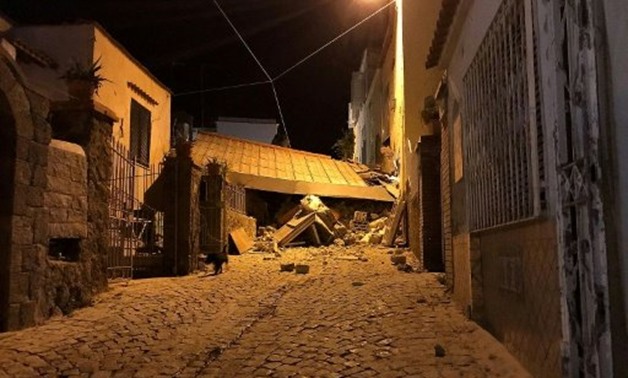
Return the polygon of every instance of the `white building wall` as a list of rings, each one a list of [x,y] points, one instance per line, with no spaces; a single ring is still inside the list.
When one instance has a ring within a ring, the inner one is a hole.
[[[265,122],[252,120],[248,121],[244,120],[219,120],[216,123],[216,129],[218,134],[230,136],[241,139],[271,144],[272,141],[278,130],[278,123]]]
[[[462,96],[463,78],[476,54],[481,43],[490,25],[490,21],[494,18],[501,4],[502,0],[483,0],[473,2],[470,9],[462,30],[460,34],[460,38],[456,44],[451,58],[451,62],[447,69],[450,92],[461,105],[463,103]]]
[[[611,80],[608,84],[610,93],[611,122],[614,135],[616,157],[614,162],[617,168],[616,182],[618,186],[616,189],[617,199],[616,207],[617,211],[617,223],[616,228],[618,232],[617,239],[619,243],[619,248],[622,267],[622,285],[624,292],[624,300],[626,319],[628,324],[628,151],[626,147],[628,143],[628,71],[625,66],[628,61],[628,47],[626,43],[626,36],[628,36],[628,1],[622,0],[604,0],[604,7],[606,19],[606,34],[608,39],[609,65]]]

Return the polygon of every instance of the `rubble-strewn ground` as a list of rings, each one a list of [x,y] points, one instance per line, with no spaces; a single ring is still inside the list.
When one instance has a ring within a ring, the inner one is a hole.
[[[287,250],[280,259],[260,254],[233,256],[225,274],[217,276],[197,276],[132,281],[127,284],[113,284],[111,290],[99,297],[93,307],[80,310],[68,317],[56,318],[42,326],[12,333],[0,334],[0,376],[44,376],[145,377],[200,376],[219,377],[288,376],[331,377],[351,376],[416,377],[524,377],[529,376],[503,347],[472,322],[467,321],[445,294],[435,275],[399,272],[391,263],[387,250],[357,246],[352,249],[332,248]],[[307,276],[279,271],[280,262],[308,263],[312,268]]]

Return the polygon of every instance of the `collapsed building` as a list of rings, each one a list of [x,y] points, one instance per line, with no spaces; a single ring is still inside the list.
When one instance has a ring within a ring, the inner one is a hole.
[[[252,242],[256,237],[258,226],[263,227],[262,233],[279,228],[292,220],[299,224],[299,233],[287,242],[278,240],[284,246],[295,240],[306,228],[315,233],[318,228],[310,228],[315,222],[321,232],[304,241],[314,244],[329,244],[338,238],[338,231],[334,233],[334,224],[342,219],[347,224],[357,209],[372,209],[371,214],[387,215],[395,198],[383,185],[371,185],[360,176],[354,165],[323,155],[267,144],[243,140],[208,132],[200,132],[192,144],[180,144],[173,155],[166,159],[161,177],[146,194],[146,202],[165,213],[164,264],[168,274],[183,275],[198,269],[199,256],[229,249],[233,252],[246,250],[254,246]],[[317,222],[323,216],[313,214],[301,224],[297,221],[301,198],[314,195],[323,199],[337,211],[327,211],[327,222]]]

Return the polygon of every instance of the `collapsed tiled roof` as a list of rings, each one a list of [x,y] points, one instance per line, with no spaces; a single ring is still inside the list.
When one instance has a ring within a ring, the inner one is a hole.
[[[313,194],[330,197],[362,198],[385,201],[393,200],[384,188],[369,186],[348,163],[332,159],[328,156],[262,143],[244,140],[209,132],[199,132],[192,149],[192,159],[197,166],[206,166],[212,159],[226,163],[230,180],[249,188],[291,194]]]

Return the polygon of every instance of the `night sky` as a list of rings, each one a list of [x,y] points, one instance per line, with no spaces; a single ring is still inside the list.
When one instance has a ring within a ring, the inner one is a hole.
[[[198,90],[267,80],[265,76],[211,0],[0,0],[0,10],[19,23],[59,23],[80,20],[94,20],[100,23],[173,92],[173,111],[182,110],[192,114],[197,126],[203,118],[206,125],[218,116],[280,119],[270,85],[183,96],[177,94]],[[351,72],[358,68],[363,49],[369,45],[379,46],[384,35],[387,12],[383,12],[275,82],[293,148],[329,154],[334,141],[340,137],[347,120],[347,106],[350,96]],[[271,76],[276,76],[370,14],[386,2],[381,0],[218,0],[222,7],[239,30]]]

